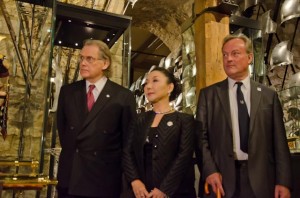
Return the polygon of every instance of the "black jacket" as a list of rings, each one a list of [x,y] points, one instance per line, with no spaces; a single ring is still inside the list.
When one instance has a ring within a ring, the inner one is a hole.
[[[83,196],[87,196],[120,197],[122,167],[121,169],[122,153],[124,143],[128,135],[128,129],[131,118],[135,116],[135,101],[131,92],[123,87],[109,80],[106,83],[91,111],[88,113],[86,102],[86,88],[85,81],[83,80],[62,87],[60,92],[57,115],[57,128],[62,149],[59,160],[58,173],[58,188],[69,188],[69,194]]]
[[[195,122],[193,116],[184,113],[174,112],[163,116],[157,128],[157,134],[154,134],[152,159],[153,179],[155,186],[170,197],[195,197],[190,195],[194,193],[194,168],[192,160],[192,157],[194,149],[194,126]],[[132,125],[130,130],[134,131],[129,139],[128,147],[124,151],[126,152],[123,156],[123,166],[126,177],[129,184],[135,179],[139,179],[143,181],[145,176],[143,155],[145,139],[156,114],[152,111],[150,111],[139,115],[137,121]]]
[[[277,93],[269,88],[255,82],[251,80],[251,98],[250,117],[248,161],[248,168],[249,180],[254,193],[258,198],[274,197],[275,184],[279,184],[287,187],[291,187],[291,162],[290,157],[283,120],[283,113]],[[228,79],[222,81],[201,90],[199,97],[196,117],[199,135],[199,150],[201,150],[201,173],[202,181],[205,181],[206,177],[215,172],[220,172],[222,176],[223,187],[225,191],[226,197],[230,197],[234,194],[236,181],[235,162],[233,148],[232,126],[230,110],[230,104],[228,90]]]

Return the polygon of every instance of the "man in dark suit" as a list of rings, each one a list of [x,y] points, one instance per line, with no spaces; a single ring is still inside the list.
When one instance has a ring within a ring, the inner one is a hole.
[[[59,160],[58,173],[58,198],[85,198],[89,197],[108,198],[120,198],[122,172],[121,163],[124,144],[128,134],[128,126],[130,122],[136,114],[135,107],[135,101],[132,93],[127,89],[113,82],[108,79],[111,62],[111,54],[106,44],[101,41],[95,40],[86,40],[80,54],[80,74],[84,80],[79,81],[62,87],[60,93],[57,114],[57,125],[59,137],[62,149]]]
[[[222,81],[200,90],[196,119],[198,123],[199,141],[199,147],[201,154],[201,180],[207,183],[211,188],[210,196],[214,198],[218,188],[223,196],[233,198],[269,198],[273,197],[280,198],[290,198],[291,176],[291,168],[290,155],[287,143],[285,130],[283,122],[283,114],[281,105],[276,92],[265,86],[259,84],[251,80],[249,74],[249,66],[253,59],[252,46],[251,41],[243,34],[237,35],[229,35],[224,39],[222,48],[223,58],[223,66],[228,78]],[[246,120],[239,121],[240,118],[246,113]],[[238,98],[242,93],[238,92],[238,87],[242,91],[243,99]],[[241,110],[240,106],[243,106],[244,110]]]

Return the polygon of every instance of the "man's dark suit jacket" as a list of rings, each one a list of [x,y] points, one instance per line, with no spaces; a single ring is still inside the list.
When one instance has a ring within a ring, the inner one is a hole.
[[[269,198],[274,196],[275,185],[279,184],[287,187],[291,187],[291,166],[290,155],[287,143],[285,130],[283,122],[283,114],[281,105],[276,92],[251,80],[251,99],[249,139],[248,166],[249,177],[251,186],[257,198]],[[235,190],[235,162],[233,150],[233,142],[232,129],[228,88],[228,79],[201,90],[200,93],[196,118],[199,129],[199,145],[202,157],[201,170],[202,181],[205,181],[206,177],[215,172],[220,172],[222,175],[223,187],[225,191],[226,197],[232,197]]]
[[[58,105],[57,118],[57,125],[59,137],[62,149],[59,160],[58,173],[58,186],[61,188],[69,188],[69,194],[84,196],[115,197],[120,197],[121,179],[121,165],[123,144],[127,138],[129,122],[136,116],[135,101],[132,93],[123,87],[109,80],[108,79],[104,87],[90,112],[88,112],[86,103],[86,88],[85,79],[71,84],[66,85],[61,88]]]
[[[195,121],[192,115],[176,112],[164,115],[157,128],[158,134],[154,135],[152,159],[153,179],[155,186],[170,197],[177,197],[184,198],[187,194],[189,198],[195,197],[194,180],[194,166],[192,160],[192,156],[194,149],[195,130],[194,132]],[[130,183],[137,178],[145,182],[144,145],[148,132],[155,116],[153,111],[148,112],[139,114],[137,122],[132,125],[131,130],[135,132],[131,134],[128,146],[125,150],[126,154],[124,154],[124,172],[130,187]],[[126,198],[132,197],[127,194]]]

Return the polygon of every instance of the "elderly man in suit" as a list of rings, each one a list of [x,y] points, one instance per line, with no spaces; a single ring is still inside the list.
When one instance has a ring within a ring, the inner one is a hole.
[[[57,114],[57,125],[59,137],[62,149],[59,160],[58,173],[58,184],[57,189],[59,198],[85,198],[89,197],[108,198],[120,198],[122,171],[121,164],[124,144],[128,134],[128,126],[131,120],[136,116],[134,96],[129,90],[113,82],[108,79],[111,62],[111,54],[107,45],[101,41],[95,40],[86,40],[80,54],[80,73],[84,80],[81,80],[71,84],[63,86],[60,91]]]
[[[196,117],[198,123],[199,141],[199,147],[201,154],[201,161],[200,165],[201,169],[202,181],[207,183],[211,188],[211,192],[209,196],[214,197],[218,189],[222,196],[233,198],[290,198],[291,176],[291,166],[290,155],[287,143],[285,130],[283,122],[283,114],[281,105],[276,92],[267,87],[255,82],[250,79],[248,66],[250,65],[253,59],[252,44],[248,37],[242,34],[238,35],[229,35],[224,39],[222,48],[223,58],[223,66],[228,78],[222,81],[205,88],[200,91]]]

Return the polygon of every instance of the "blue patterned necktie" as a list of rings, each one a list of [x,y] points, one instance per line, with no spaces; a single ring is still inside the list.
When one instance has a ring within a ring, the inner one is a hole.
[[[244,99],[244,96],[241,90],[241,86],[244,84],[241,82],[236,82],[237,86],[237,95],[238,113],[239,128],[240,138],[240,148],[243,152],[248,153],[248,146],[249,128],[249,124],[250,120],[248,112],[246,103]]]

